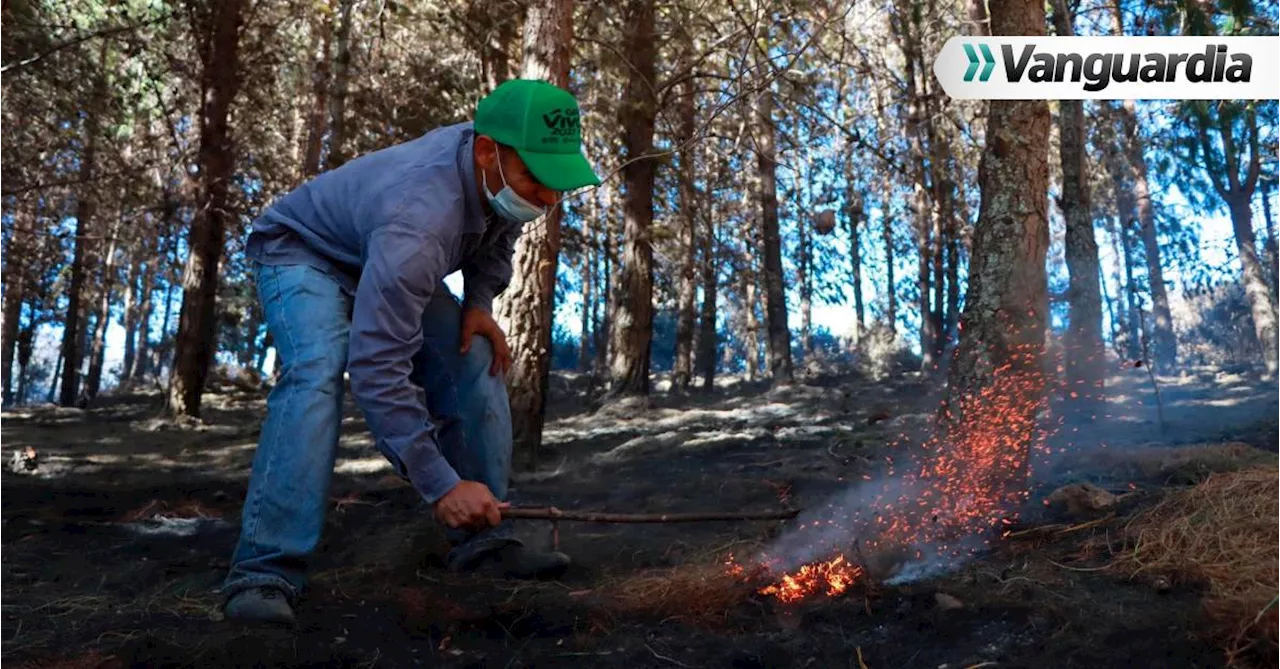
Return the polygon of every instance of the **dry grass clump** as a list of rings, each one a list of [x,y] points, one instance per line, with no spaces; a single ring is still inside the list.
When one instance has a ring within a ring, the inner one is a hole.
[[[1172,493],[1157,505],[1138,515],[1127,525],[1125,535],[1131,547],[1113,563],[1133,575],[1167,578],[1171,583],[1205,587],[1205,608],[1211,626],[1209,632],[1225,642],[1232,663],[1251,663],[1250,657],[1275,667],[1277,654],[1277,593],[1280,588],[1277,566],[1280,555],[1280,503],[1280,472],[1272,465],[1213,475],[1194,487]]]
[[[679,618],[704,622],[724,617],[728,611],[747,599],[757,588],[748,580],[730,573],[723,564],[692,564],[661,570],[648,571],[608,582],[595,590],[594,594],[607,608],[616,613]]]

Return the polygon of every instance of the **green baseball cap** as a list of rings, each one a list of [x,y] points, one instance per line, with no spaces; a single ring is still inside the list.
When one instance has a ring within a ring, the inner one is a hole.
[[[570,191],[587,186],[598,185],[600,181],[582,152],[578,102],[570,93],[545,81],[518,79],[504,82],[478,103],[473,126],[476,133],[489,136],[499,143],[513,147],[537,180],[547,187],[557,191]]]

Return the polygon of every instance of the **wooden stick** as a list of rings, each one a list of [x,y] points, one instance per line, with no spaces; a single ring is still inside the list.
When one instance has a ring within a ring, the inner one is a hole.
[[[590,511],[566,511],[553,507],[512,507],[502,511],[504,518],[609,523],[667,523],[752,520],[777,520],[794,518],[799,513],[798,509],[794,510],[755,512],[726,512],[639,514],[598,512]]]

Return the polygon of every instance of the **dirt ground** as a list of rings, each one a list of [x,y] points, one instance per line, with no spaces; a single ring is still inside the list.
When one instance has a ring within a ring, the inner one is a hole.
[[[444,540],[411,489],[398,482],[375,450],[354,407],[349,407],[324,539],[313,564],[313,580],[299,607],[300,629],[290,636],[233,628],[218,614],[219,588],[238,532],[238,517],[264,405],[261,394],[234,390],[206,396],[206,425],[181,427],[160,419],[156,393],[104,398],[90,409],[26,408],[3,413],[4,463],[21,446],[37,449],[37,469],[3,473],[3,660],[17,667],[147,666],[742,667],[1216,667],[1226,662],[1219,646],[1202,636],[1199,593],[1129,580],[1105,569],[1105,558],[1082,549],[1106,524],[1063,535],[1029,534],[999,542],[992,551],[927,580],[896,586],[858,584],[844,595],[786,607],[762,596],[748,596],[721,613],[696,615],[673,592],[671,606],[639,611],[616,606],[609,593],[634,576],[716,563],[728,553],[747,556],[786,529],[776,521],[666,525],[561,524],[560,545],[577,563],[561,582],[522,583],[448,574],[441,568]],[[880,467],[897,435],[920,430],[936,406],[936,383],[913,376],[876,383],[845,373],[811,378],[805,384],[777,392],[749,383],[730,383],[709,395],[657,395],[651,408],[599,407],[582,377],[558,376],[539,464],[514,475],[513,498],[520,504],[626,512],[776,509],[784,501],[802,508],[818,505]],[[1110,489],[1153,493],[1173,483],[1166,472],[1122,471],[1089,454],[1227,440],[1247,443],[1266,459],[1277,451],[1277,395],[1275,382],[1206,368],[1163,380],[1158,408],[1145,373],[1127,369],[1114,379],[1110,420],[1069,430],[1073,455],[1040,471],[1039,493],[1065,480],[1087,480]],[[523,520],[520,534],[535,546],[550,544],[548,523]],[[1027,527],[1047,520],[1029,515]]]

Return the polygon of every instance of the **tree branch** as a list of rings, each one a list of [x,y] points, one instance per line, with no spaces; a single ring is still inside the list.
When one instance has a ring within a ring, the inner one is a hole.
[[[76,46],[84,42],[95,39],[109,37],[134,31],[160,22],[170,18],[169,14],[142,23],[126,26],[114,26],[78,36],[56,45],[36,55],[0,66],[0,75],[14,70],[18,70],[35,63],[60,51]]]

